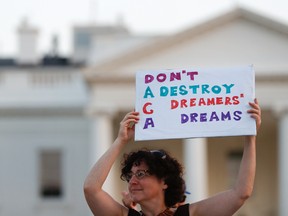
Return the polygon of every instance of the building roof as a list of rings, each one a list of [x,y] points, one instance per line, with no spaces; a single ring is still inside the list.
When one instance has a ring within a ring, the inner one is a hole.
[[[285,48],[287,54],[287,49],[279,44],[275,45],[267,44],[267,41],[273,43],[277,41],[276,37],[281,37],[281,42],[288,46],[288,26],[269,18],[246,9],[237,7],[230,11],[221,15],[180,32],[154,41],[147,45],[131,52],[120,55],[101,64],[84,69],[84,74],[89,82],[100,81],[107,79],[117,79],[121,78],[125,79],[133,77],[136,71],[131,71],[138,68],[136,67],[145,65],[159,67],[159,65],[151,63],[153,59],[161,59],[161,55],[166,52],[170,52],[186,45],[192,47],[190,43],[194,43],[194,49],[196,43],[201,44],[201,40],[207,39],[207,35],[213,35],[214,38],[209,37],[210,43],[214,40],[214,44],[221,42],[224,46],[228,47],[225,41],[228,37],[233,42],[226,28],[235,29],[233,25],[237,27],[239,33],[245,24],[250,27],[242,30],[242,39],[244,44],[250,44],[246,48],[248,52],[249,47],[254,53],[242,60],[244,62],[250,59],[258,64],[261,71],[269,71],[273,69],[263,63],[267,62],[266,58],[273,58],[273,49],[279,50],[279,61],[282,65],[275,61],[276,69],[280,73],[287,72],[288,65],[284,63],[284,54]],[[222,49],[218,54],[213,50],[213,46],[209,51],[209,44],[205,46],[198,46],[198,48],[205,48],[206,54],[200,59],[195,58],[191,64],[207,62],[207,65],[214,65],[218,57],[222,55],[224,59],[219,59],[219,64],[224,63],[228,60],[227,56],[221,54]],[[243,44],[240,43],[234,53],[234,58],[231,62],[237,63],[236,58],[238,57],[236,51],[241,51],[244,55]],[[258,38],[267,35],[263,44],[258,43]],[[223,29],[222,38],[217,38],[216,32]],[[164,67],[171,65],[162,62]],[[259,31],[257,34],[251,31]],[[246,36],[243,32],[247,30]],[[269,34],[274,34],[270,38]],[[270,46],[274,46],[272,51]],[[205,56],[207,61],[203,60]],[[190,55],[192,59],[193,54]],[[267,45],[266,49],[263,48]],[[207,54],[208,51],[211,55]],[[227,49],[231,52],[232,50]]]
[[[47,110],[56,109],[61,110],[65,109],[66,111],[73,110],[82,110],[87,105],[88,97],[86,86],[81,73],[77,69],[65,68],[67,69],[59,68],[16,68],[9,68],[0,72],[0,108],[2,115],[4,110],[8,111],[15,110],[21,111],[26,110]]]

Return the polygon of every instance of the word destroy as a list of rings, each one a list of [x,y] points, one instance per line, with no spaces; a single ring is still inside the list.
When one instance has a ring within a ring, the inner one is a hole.
[[[163,97],[167,97],[168,96],[173,97],[181,95],[182,96],[190,94],[196,95],[194,94],[214,94],[219,95],[220,93],[223,94],[230,94],[231,92],[232,87],[234,87],[234,84],[211,85],[207,84],[202,84],[204,85],[193,85],[185,86],[187,85],[173,86],[168,87],[166,86],[161,86],[159,89],[159,96]],[[149,86],[145,89],[145,93],[143,98],[149,98],[147,97],[153,98],[155,97],[153,92]]]

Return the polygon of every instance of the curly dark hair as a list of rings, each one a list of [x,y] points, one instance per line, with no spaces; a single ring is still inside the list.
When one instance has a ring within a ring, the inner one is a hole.
[[[124,180],[126,175],[131,172],[131,168],[135,165],[138,166],[143,161],[148,167],[149,173],[155,176],[159,179],[163,179],[165,183],[168,187],[165,191],[165,204],[167,207],[171,207],[185,199],[185,182],[183,179],[183,168],[181,164],[174,158],[169,155],[165,150],[154,150],[143,149],[136,151],[128,153],[130,154],[125,154],[122,162],[121,179]]]

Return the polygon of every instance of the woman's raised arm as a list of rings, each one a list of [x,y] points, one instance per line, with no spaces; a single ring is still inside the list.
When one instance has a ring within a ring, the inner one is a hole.
[[[232,216],[244,203],[251,195],[253,190],[255,174],[256,170],[256,136],[245,136],[244,149],[240,167],[237,179],[235,186],[231,189],[215,195],[209,198],[190,205],[190,215],[205,216],[210,216],[211,214],[214,216]],[[261,112],[260,108],[256,99],[255,99],[254,103],[249,103],[251,108],[248,112],[256,121],[257,131],[260,127],[261,123]]]
[[[92,168],[85,180],[84,185],[84,192],[86,200],[91,210],[95,216],[116,215],[126,215],[128,211],[126,207],[117,202],[107,193],[103,191],[102,187],[110,171],[112,166],[119,155],[124,146],[134,137],[134,124],[138,122],[138,112],[129,112],[120,123],[120,127],[117,138],[111,146],[100,158]]]

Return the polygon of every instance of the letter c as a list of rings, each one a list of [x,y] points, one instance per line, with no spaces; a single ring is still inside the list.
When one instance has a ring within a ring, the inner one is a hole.
[[[152,109],[151,108],[148,112],[147,107],[153,104],[150,102],[148,102],[144,104],[143,109],[143,113],[148,114],[153,114],[154,110]]]

